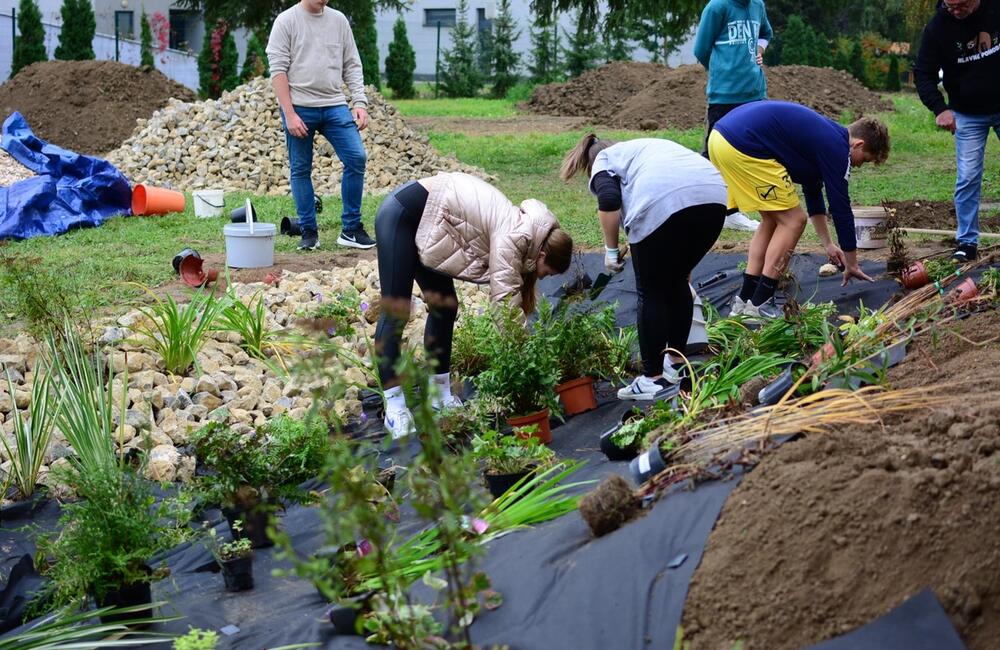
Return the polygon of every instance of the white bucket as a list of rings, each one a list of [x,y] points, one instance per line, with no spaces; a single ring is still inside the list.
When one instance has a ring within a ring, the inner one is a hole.
[[[277,228],[274,224],[264,223],[237,223],[224,225],[224,231],[226,246],[226,260],[227,266],[235,268],[258,268],[272,266],[274,261],[274,246]]]
[[[876,249],[883,248],[887,245],[885,226],[885,210],[879,206],[870,208],[854,208],[855,231],[858,249]]]
[[[206,189],[194,191],[193,196],[194,210],[196,217],[203,218],[217,217],[222,215],[224,204],[224,190]]]

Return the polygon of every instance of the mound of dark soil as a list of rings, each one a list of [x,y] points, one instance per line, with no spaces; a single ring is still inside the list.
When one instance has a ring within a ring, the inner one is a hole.
[[[22,70],[12,79],[0,86],[0,118],[4,118],[14,111],[19,111],[24,115],[35,134],[45,140],[78,153],[103,154],[119,146],[134,130],[137,118],[148,118],[172,97],[188,101],[196,99],[194,93],[155,70],[146,70],[113,61],[50,61],[33,64]]]
[[[762,462],[732,494],[711,537],[687,599],[683,626],[694,648],[727,648],[739,638],[747,649],[797,649],[850,630],[884,614],[924,588],[932,587],[970,649],[994,649],[1000,636],[1000,554],[994,541],[1000,533],[1000,503],[995,496],[1000,484],[1000,373],[1000,344],[994,336],[1000,326],[1000,314],[990,311],[913,342],[907,360],[889,373],[896,388],[961,381],[970,382],[962,388],[939,388],[964,396],[952,407],[886,421],[885,429],[853,427],[787,444]]]
[[[624,128],[639,129],[673,128],[690,129],[703,124],[706,106],[705,90],[706,76],[704,69],[697,64],[673,68],[649,63],[619,62],[602,66],[566,83],[545,85],[536,88],[527,106],[534,112],[560,115],[589,117],[596,123]],[[892,109],[891,104],[863,86],[847,73],[830,69],[805,66],[780,66],[766,69],[769,98],[799,102],[835,119],[847,111],[854,116]]]
[[[954,230],[956,226],[956,215],[953,202],[944,201],[907,200],[890,204],[896,209],[902,227],[931,229]],[[980,230],[990,232],[1000,232],[1000,213],[994,210],[990,215],[988,210],[980,209]]]

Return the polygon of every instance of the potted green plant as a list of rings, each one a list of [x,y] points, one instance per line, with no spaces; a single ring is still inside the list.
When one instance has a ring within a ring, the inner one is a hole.
[[[545,300],[539,307],[539,316],[536,326],[537,331],[546,338],[558,365],[558,383],[555,389],[566,415],[572,415],[596,409],[597,401],[594,386],[595,377],[608,377],[614,374],[615,353],[613,349],[615,322],[614,307],[609,305],[599,310],[592,306],[564,301],[555,307]]]
[[[484,477],[490,492],[497,499],[536,469],[551,463],[554,457],[554,452],[542,444],[539,439],[528,432],[524,432],[520,435],[514,434],[505,435],[495,430],[489,430],[473,438],[472,443],[473,455],[483,466]]]
[[[512,427],[538,426],[538,437],[544,443],[551,442],[550,415],[559,413],[559,403],[554,390],[559,377],[558,365],[553,351],[544,333],[522,325],[515,307],[494,312],[494,328],[491,336],[481,343],[488,360],[488,367],[474,379],[479,398],[490,410],[504,414]]]
[[[210,422],[192,437],[193,448],[199,462],[209,471],[198,478],[198,487],[209,501],[221,504],[234,538],[249,537],[255,549],[273,545],[266,532],[270,513],[284,501],[298,502],[309,496],[297,488],[304,481],[318,476],[323,465],[329,444],[326,424],[318,419],[301,421],[285,416],[280,416],[249,433],[241,434],[220,423]],[[243,523],[238,531],[233,524],[238,520]]]
[[[214,529],[209,529],[209,539],[211,552],[219,564],[224,580],[227,591],[234,592],[252,589],[254,585],[253,576],[253,549],[251,539],[239,536],[242,531],[242,522],[238,520],[233,523],[234,539],[227,542],[220,541]]]

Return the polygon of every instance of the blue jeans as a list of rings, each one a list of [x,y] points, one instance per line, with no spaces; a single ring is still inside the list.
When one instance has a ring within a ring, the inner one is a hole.
[[[966,114],[953,111],[956,125],[955,137],[957,172],[955,191],[955,204],[957,220],[957,231],[956,238],[960,244],[977,244],[979,236],[979,212],[985,151],[990,129],[1000,138],[1000,113],[981,115]]]
[[[326,107],[292,107],[308,128],[307,136],[301,138],[289,134],[282,114],[290,165],[290,185],[301,230],[305,233],[317,233],[314,189],[311,179],[314,135],[319,132],[330,142],[345,168],[341,180],[342,212],[342,228],[346,233],[361,228],[361,208],[365,167],[367,158],[360,135],[350,110],[346,105]]]

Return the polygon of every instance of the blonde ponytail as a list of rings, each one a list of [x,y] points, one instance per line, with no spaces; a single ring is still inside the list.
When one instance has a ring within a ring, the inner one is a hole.
[[[614,144],[614,141],[599,139],[595,133],[589,133],[583,137],[563,159],[560,170],[560,178],[565,181],[569,181],[576,173],[585,172],[589,178],[596,157],[599,152]]]

